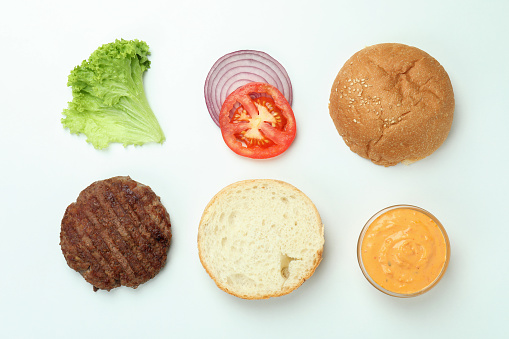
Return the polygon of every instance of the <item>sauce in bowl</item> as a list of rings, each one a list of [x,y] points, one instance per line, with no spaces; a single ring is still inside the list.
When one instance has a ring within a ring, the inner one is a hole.
[[[387,294],[399,297],[410,297],[422,294],[432,288],[441,278],[447,267],[450,255],[450,246],[448,237],[442,225],[432,214],[418,207],[407,205],[398,205],[384,209],[373,216],[364,227],[359,238],[357,253],[360,267],[363,273],[373,286]]]

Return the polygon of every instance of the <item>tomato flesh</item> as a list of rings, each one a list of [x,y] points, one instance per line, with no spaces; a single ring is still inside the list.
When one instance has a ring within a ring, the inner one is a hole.
[[[252,158],[270,158],[278,155],[285,151],[294,140],[296,132],[295,118],[292,109],[282,94],[273,86],[263,83],[250,83],[231,93],[224,102],[219,119],[223,138],[228,146],[237,154]]]
[[[260,97],[253,100],[254,103],[258,111],[258,116],[252,117],[241,104],[237,109],[236,109],[231,120],[232,123],[236,123],[245,122],[249,124],[249,129],[240,132],[235,134],[235,137],[246,145],[246,147],[256,147],[254,146],[265,148],[272,147],[275,143],[263,135],[259,128],[261,123],[268,123],[273,127],[283,131],[286,122],[286,118],[282,114],[280,109],[276,107],[273,99],[268,97]]]

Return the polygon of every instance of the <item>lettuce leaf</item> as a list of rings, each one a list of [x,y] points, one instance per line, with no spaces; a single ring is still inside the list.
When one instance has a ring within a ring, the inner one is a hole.
[[[132,40],[128,41],[122,39],[102,46],[92,53],[90,57],[72,70],[68,78],[68,86],[72,88],[73,101],[68,103],[68,108],[62,112],[65,117],[61,119],[62,124],[74,134],[85,134],[88,141],[97,149],[102,149],[108,147],[110,143],[121,143],[125,146],[130,145],[142,145],[149,142],[163,143],[166,138],[147,100],[143,86],[143,74],[150,66],[148,45],[144,41]]]

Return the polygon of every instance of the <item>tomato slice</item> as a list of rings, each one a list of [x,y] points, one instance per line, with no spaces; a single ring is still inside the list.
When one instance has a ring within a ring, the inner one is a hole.
[[[290,105],[281,92],[273,86],[265,83],[253,82],[239,88],[230,94],[223,104],[219,117],[220,126],[223,138],[228,147],[236,153],[242,156],[258,159],[264,159],[274,157],[284,152],[294,140],[296,133],[296,121]]]

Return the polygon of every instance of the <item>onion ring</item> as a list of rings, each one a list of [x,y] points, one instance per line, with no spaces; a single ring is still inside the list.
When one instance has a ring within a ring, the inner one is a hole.
[[[262,82],[267,83],[277,88],[284,96],[291,106],[293,98],[293,92],[290,79],[284,67],[276,60],[264,52],[252,50],[240,50],[225,55],[215,62],[208,74],[205,82],[204,91],[205,101],[210,115],[215,123],[219,126],[219,115],[222,106],[228,95],[238,88],[252,82]]]

